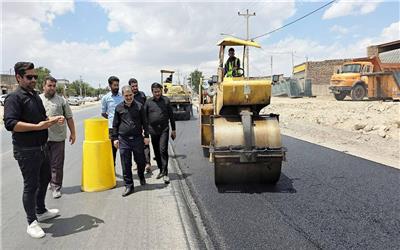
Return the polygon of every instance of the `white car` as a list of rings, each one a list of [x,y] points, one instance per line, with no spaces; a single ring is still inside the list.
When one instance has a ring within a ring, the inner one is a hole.
[[[82,103],[81,102],[77,97],[69,97],[68,100],[67,99],[69,105],[74,105],[78,106]]]

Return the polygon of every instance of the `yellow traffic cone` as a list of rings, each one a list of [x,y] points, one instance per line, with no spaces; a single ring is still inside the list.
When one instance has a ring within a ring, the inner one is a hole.
[[[83,143],[82,181],[81,187],[82,191],[91,192],[107,190],[116,186],[116,180],[112,154],[111,141],[109,138],[108,127],[108,120],[104,118],[92,118],[84,120],[85,134],[85,139]]]

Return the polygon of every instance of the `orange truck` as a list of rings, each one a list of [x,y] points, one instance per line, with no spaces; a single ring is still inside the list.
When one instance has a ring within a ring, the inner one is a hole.
[[[370,99],[377,99],[386,100],[384,99],[400,100],[400,63],[382,63],[378,56],[374,56],[369,58],[361,58],[353,59],[352,61],[344,63],[340,69],[331,77],[329,88],[334,95],[335,99],[341,101],[347,96],[350,96],[352,100],[359,101],[367,97]]]

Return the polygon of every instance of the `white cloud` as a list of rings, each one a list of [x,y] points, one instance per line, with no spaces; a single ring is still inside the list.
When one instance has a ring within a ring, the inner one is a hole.
[[[349,29],[345,27],[337,25],[333,25],[330,29],[331,32],[337,33],[341,35],[344,35],[349,33]]]
[[[245,18],[236,16],[239,9],[242,13],[247,8],[256,10],[256,16],[250,18],[251,32],[252,37],[281,26],[296,11],[294,2],[257,2],[248,4],[242,3],[154,3],[102,2],[98,4],[105,10],[109,20],[107,29],[111,32],[123,31],[131,34],[131,38],[114,47],[106,40],[95,43],[61,42],[50,42],[45,39],[43,25],[51,23],[56,17],[74,9],[73,4],[28,3],[30,10],[26,11],[25,5],[10,3],[4,5],[2,26],[3,30],[2,70],[7,71],[19,60],[31,60],[38,66],[44,66],[52,70],[52,74],[57,78],[78,79],[80,75],[94,86],[106,86],[107,79],[111,74],[120,77],[122,85],[126,84],[129,78],[133,76],[139,80],[142,89],[147,90],[152,82],[159,81],[159,70],[163,68],[178,70],[182,77],[197,68],[209,76],[216,73],[218,50],[216,43],[221,37],[220,32],[229,33],[243,37],[245,33]],[[270,54],[274,57],[274,73],[290,74],[292,65],[290,51],[294,51],[294,65],[305,61],[305,55],[311,60],[319,60],[365,56],[367,45],[398,39],[399,21],[382,30],[382,34],[376,36],[370,35],[366,38],[358,37],[357,42],[345,45],[335,42],[327,45],[310,39],[300,39],[290,35],[273,44],[266,37],[258,41],[263,44],[264,50],[251,49],[251,75],[270,75]],[[344,27],[337,26],[334,30],[339,30]],[[25,27],[29,27],[28,33]]]
[[[48,41],[44,37],[42,23],[50,23],[57,16],[69,11],[73,11],[73,5],[28,4],[44,17],[38,18],[34,17],[34,11],[23,12],[19,9],[27,9],[23,6],[11,3],[4,7],[7,9],[4,33],[6,52],[2,53],[5,64],[2,70],[9,70],[17,60],[31,60],[38,66],[44,66],[50,69],[55,77],[74,80],[80,77],[96,86],[100,83],[104,86],[109,75],[118,75],[124,85],[130,77],[134,76],[144,83],[146,89],[153,81],[159,81],[159,70],[163,68],[179,70],[184,75],[197,68],[209,75],[216,73],[218,49],[216,43],[221,37],[220,32],[232,33],[244,37],[245,19],[236,15],[239,10],[243,12],[246,8],[257,8],[257,16],[251,19],[251,34],[255,35],[283,24],[284,20],[294,14],[294,2],[287,2],[275,3],[270,2],[238,3],[143,3],[121,2],[100,2],[99,5],[105,10],[109,20],[107,29],[111,32],[121,31],[133,34],[130,39],[117,46],[111,46],[106,40],[96,43],[61,42],[57,43]],[[30,26],[28,37],[26,30],[16,28]]]
[[[393,40],[399,40],[400,38],[400,20],[399,22],[393,23],[389,26],[384,29],[383,30],[381,36],[384,40],[388,41]]]
[[[382,1],[383,0],[367,0],[369,1],[361,0],[340,0],[340,1],[333,3],[331,7],[325,11],[323,15],[323,19],[331,19],[339,17],[341,17],[349,15],[364,15],[373,12],[378,6]]]

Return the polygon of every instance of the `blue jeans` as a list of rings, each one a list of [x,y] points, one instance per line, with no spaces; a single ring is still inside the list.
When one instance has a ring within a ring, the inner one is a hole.
[[[40,214],[46,212],[45,199],[47,188],[51,178],[51,172],[48,155],[48,148],[46,144],[45,146],[31,148],[14,146],[13,153],[14,153],[14,157],[18,162],[24,181],[23,197],[22,198],[25,211],[27,215],[28,224],[30,224],[37,219],[36,214]]]
[[[127,137],[123,137],[119,136],[119,148],[124,181],[126,186],[133,185],[132,166],[132,154],[137,167],[137,173],[140,179],[144,179],[144,172],[146,161],[145,163],[144,146],[144,139],[141,135],[139,136]]]

